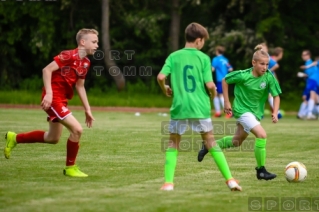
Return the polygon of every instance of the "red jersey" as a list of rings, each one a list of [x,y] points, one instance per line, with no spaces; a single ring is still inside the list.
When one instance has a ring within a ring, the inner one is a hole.
[[[80,59],[77,47],[76,49],[63,51],[58,55],[54,57],[54,61],[58,64],[59,70],[54,71],[52,74],[51,83],[53,95],[53,101],[59,100],[59,101],[73,98],[73,89],[78,79],[85,79],[85,78],[90,66],[90,60],[86,57]],[[45,92],[45,88],[43,88],[44,94]]]

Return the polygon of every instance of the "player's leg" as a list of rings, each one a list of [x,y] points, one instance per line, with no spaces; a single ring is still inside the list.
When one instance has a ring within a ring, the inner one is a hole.
[[[67,149],[66,162],[66,166],[64,170],[63,171],[64,175],[74,177],[87,177],[88,175],[84,173],[79,170],[78,166],[75,165],[75,163],[79,148],[79,143],[82,133],[83,130],[81,125],[77,120],[71,113],[67,117],[62,120],[60,120],[60,123],[66,127],[70,133],[70,134],[67,141]]]
[[[236,132],[234,136],[226,136],[220,139],[216,140],[216,142],[220,147],[222,149],[226,149],[228,148],[241,146],[242,142],[247,138],[248,134],[240,123],[237,123],[237,128]],[[201,162],[204,158],[207,153],[208,153],[208,149],[206,148],[204,144],[203,144],[201,149],[199,150],[198,155],[198,161]]]
[[[257,179],[262,180],[260,179],[269,180],[276,178],[276,174],[269,173],[266,169],[265,167],[266,155],[266,146],[267,136],[265,131],[261,125],[259,124],[257,125],[251,129],[251,131],[255,136],[255,145],[254,149],[256,161],[257,162],[256,173]]]
[[[224,101],[221,101],[221,100],[220,96],[224,96],[222,94],[222,84],[221,82],[217,82],[216,84],[217,90],[218,95],[215,97],[214,97],[213,101],[214,103],[215,113],[214,117],[221,117],[221,109],[220,105],[224,103]]]
[[[310,97],[308,101],[307,114],[307,119],[310,120],[316,119],[316,116],[314,116],[313,111],[315,105],[316,93],[314,91],[310,91]]]
[[[170,131],[170,135],[168,143],[168,147],[166,150],[165,157],[164,174],[165,182],[161,188],[161,190],[165,190],[169,191],[174,189],[174,177],[177,160],[179,144],[181,139],[181,135],[186,131],[186,127],[188,127],[188,121],[186,120],[170,120],[170,128],[169,126]]]
[[[164,175],[165,181],[164,185],[161,188],[161,190],[173,190],[174,188],[174,177],[176,166],[178,153],[178,149],[181,138],[181,135],[177,134],[173,133],[175,134],[170,134],[169,142],[168,147],[166,150],[165,157]]]
[[[304,119],[306,117],[308,109],[307,111],[307,101],[303,101],[300,106],[297,117],[299,119]]]
[[[17,134],[13,132],[10,131],[6,133],[5,137],[6,141],[6,145],[4,150],[4,154],[7,159],[9,159],[11,154],[12,149],[18,144],[42,143],[54,144],[58,143],[60,137],[62,132],[63,127],[60,123],[56,122],[51,122],[50,120],[49,125],[49,130],[50,131],[46,132],[42,130],[37,130],[23,133],[19,133]]]
[[[215,141],[213,134],[213,128],[212,121],[209,117],[208,119],[191,119],[190,122],[193,131],[198,133],[201,134],[201,137],[206,148],[213,158],[216,164],[226,181],[226,183],[231,190],[232,191],[241,191],[242,189],[238,184],[238,182],[232,177],[227,161],[223,152],[219,146]]]
[[[224,154],[222,150],[217,143],[216,143],[211,129],[210,131],[206,132],[202,132],[201,135],[203,141],[205,145],[215,162],[219,170],[225,179],[227,185],[231,191],[241,191],[242,189],[238,184],[238,182],[233,178],[226,159]]]

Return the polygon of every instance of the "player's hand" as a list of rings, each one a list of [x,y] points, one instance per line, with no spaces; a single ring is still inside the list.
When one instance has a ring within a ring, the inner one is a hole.
[[[228,100],[227,103],[225,100],[224,105],[224,112],[228,115],[232,115],[232,109],[231,104]]]
[[[273,113],[272,114],[272,121],[273,123],[277,123],[278,121],[278,115]]]
[[[303,70],[307,68],[305,67],[307,66],[304,65],[300,66],[300,69],[304,69]]]
[[[171,97],[172,95],[172,89],[167,85],[165,85],[165,94],[167,97]]]
[[[50,108],[52,101],[53,95],[51,94],[45,94],[45,95],[41,103],[41,105],[42,109],[46,111],[47,110]]]
[[[94,119],[95,120],[90,110],[89,111],[85,111],[85,114],[86,118],[85,122],[87,126],[87,127],[91,128],[93,124]]]

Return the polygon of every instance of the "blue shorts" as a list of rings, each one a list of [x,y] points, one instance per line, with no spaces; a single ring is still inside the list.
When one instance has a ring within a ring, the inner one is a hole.
[[[223,92],[222,87],[222,82],[217,82],[216,85],[217,89],[217,93],[220,94],[224,93]]]
[[[303,92],[303,95],[306,95],[308,101],[310,97],[310,92],[312,91],[317,92],[315,93],[319,95],[319,89],[317,84],[315,80],[311,79],[307,79],[306,84],[306,86]]]

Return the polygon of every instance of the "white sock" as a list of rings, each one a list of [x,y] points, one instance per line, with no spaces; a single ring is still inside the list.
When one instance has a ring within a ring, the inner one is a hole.
[[[307,109],[308,113],[307,115],[312,115],[312,113],[314,106],[314,100],[312,99],[311,98],[308,102],[308,111]]]
[[[220,102],[222,106],[223,109],[224,107],[224,97],[222,96],[220,97],[219,98]]]
[[[220,113],[220,105],[219,98],[218,97],[214,97],[214,101],[213,99],[214,103],[215,113]]]
[[[268,98],[269,105],[270,105],[273,110],[273,97],[272,96]]]
[[[298,115],[300,117],[306,116],[307,114],[307,104],[304,102],[302,102],[299,110]]]

